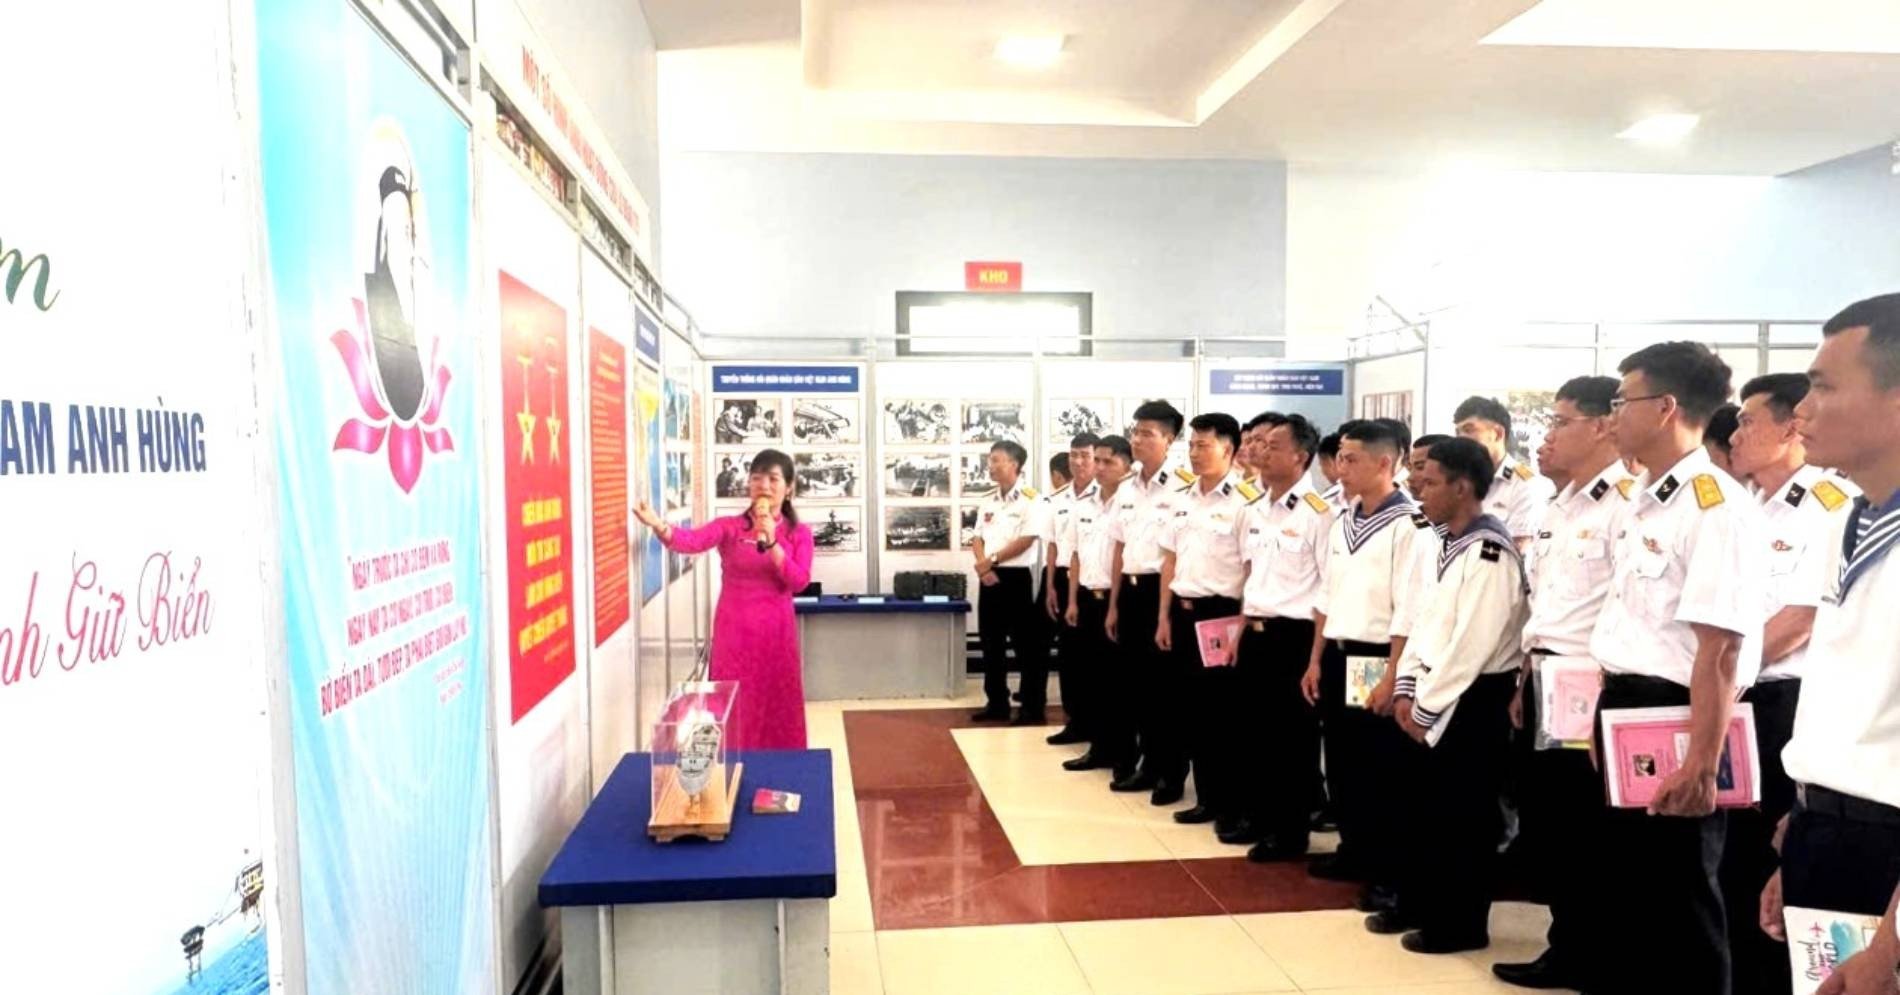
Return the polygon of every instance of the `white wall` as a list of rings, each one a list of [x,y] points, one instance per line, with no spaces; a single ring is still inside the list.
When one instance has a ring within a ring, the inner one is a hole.
[[[658,137],[658,69],[656,44],[639,0],[517,0],[523,12],[549,46],[610,143],[612,151],[653,210],[656,248],[662,223]]]
[[[1093,292],[1095,334],[1160,336],[1278,334],[1285,313],[1285,168],[1280,163],[690,152],[665,156],[666,284],[706,329],[720,334],[891,334],[898,290],[962,290],[964,261],[1022,260],[1027,290]]]
[[[1410,313],[1455,304],[1501,319],[1822,319],[1858,297],[1893,289],[1900,270],[1900,242],[1890,235],[1900,221],[1900,179],[1891,175],[1884,147],[1780,178],[1534,173],[1405,174],[1295,165],[1288,176],[1288,326],[1292,337],[1329,338],[1361,331],[1367,303],[1377,292]]]

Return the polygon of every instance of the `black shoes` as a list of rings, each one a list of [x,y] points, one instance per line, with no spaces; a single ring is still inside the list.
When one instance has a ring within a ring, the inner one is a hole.
[[[1043,709],[1039,708],[1035,709],[1025,707],[1018,710],[1016,717],[1009,724],[1014,727],[1042,726],[1047,724],[1046,717]]]
[[[1121,782],[1130,780],[1136,776],[1137,765],[1133,763],[1114,764],[1111,771],[1112,782]]]
[[[1536,960],[1526,963],[1501,963],[1493,965],[1492,971],[1499,980],[1514,986],[1530,989],[1569,989],[1580,990],[1584,988],[1583,980],[1554,960],[1548,951]]]
[[[1303,836],[1297,839],[1288,839],[1269,835],[1264,837],[1249,850],[1245,858],[1254,863],[1270,863],[1296,860],[1306,856],[1309,841]]]
[[[1173,821],[1179,824],[1188,825],[1206,824],[1216,820],[1215,812],[1204,805],[1198,804],[1190,808],[1173,814]]]
[[[976,711],[971,717],[971,721],[980,723],[993,722],[1008,722],[1012,715],[1007,707],[999,708],[992,706]]]
[[[1372,913],[1365,918],[1364,925],[1367,931],[1376,935],[1395,935],[1413,931],[1415,924],[1399,914],[1396,910],[1385,910]]]
[[[1387,912],[1395,910],[1398,904],[1397,895],[1392,889],[1377,885],[1370,885],[1361,892],[1355,901],[1355,908],[1359,911],[1369,913]]]
[[[1145,770],[1136,770],[1123,777],[1118,778],[1110,784],[1111,791],[1120,792],[1137,792],[1154,790],[1159,784],[1158,778],[1150,772]]]
[[[1051,745],[1072,745],[1088,742],[1088,737],[1071,726],[1066,726],[1056,733],[1047,737],[1045,741]]]
[[[1250,819],[1240,818],[1232,820],[1219,820],[1216,824],[1216,834],[1219,842],[1229,845],[1251,845],[1256,843],[1262,838],[1262,833]]]
[[[1106,768],[1111,766],[1106,760],[1097,756],[1092,750],[1080,756],[1063,762],[1062,768],[1068,771],[1085,771]]]
[[[1331,855],[1321,857],[1311,862],[1308,868],[1309,876],[1319,879],[1346,882],[1363,882],[1366,876],[1364,869],[1350,859],[1336,853]]]
[[[1181,801],[1184,796],[1184,787],[1176,783],[1159,782],[1149,797],[1152,806],[1163,807],[1175,804]]]
[[[1406,950],[1414,953],[1435,955],[1452,954],[1485,949],[1489,946],[1488,934],[1459,935],[1436,933],[1421,929],[1416,929],[1404,934],[1401,939],[1401,944]]]

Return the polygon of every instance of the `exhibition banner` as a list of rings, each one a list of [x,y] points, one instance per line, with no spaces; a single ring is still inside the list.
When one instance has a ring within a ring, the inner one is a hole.
[[[280,469],[280,544],[308,989],[312,994],[493,992],[495,960],[487,700],[488,625],[483,584],[475,336],[471,311],[469,129],[433,89],[349,6],[328,0],[279,0],[258,6],[261,148],[276,345],[274,446]]]
[[[504,505],[508,590],[511,720],[517,723],[576,670],[576,652],[570,578],[573,560],[570,538],[571,480],[569,462],[567,315],[562,308],[510,274],[499,273],[501,345]]]
[[[635,438],[641,479],[636,482],[636,494],[655,510],[664,513],[662,424],[663,420],[664,388],[658,371],[642,363],[636,367],[634,405],[636,421]],[[654,530],[644,529],[641,561],[641,602],[644,606],[662,591],[665,579],[665,552]],[[657,338],[657,326],[641,307],[636,306],[636,322],[652,323]]]
[[[807,394],[854,394],[860,392],[860,369],[856,366],[795,366],[715,365],[712,369],[713,393],[758,393],[791,392]]]
[[[1210,369],[1210,390],[1215,394],[1289,395],[1344,395],[1344,370],[1340,368],[1289,368],[1259,369]]]
[[[627,352],[625,345],[598,329],[589,329],[590,468],[593,511],[592,533],[594,562],[594,646],[602,646],[628,622],[631,616],[628,464],[626,423],[628,411]]]
[[[128,5],[111,10],[109,28],[91,4],[9,4],[0,31],[0,78],[7,90],[7,155],[0,169],[0,645],[0,993],[257,995],[268,990],[281,891],[269,837],[264,605],[259,583],[254,341],[248,333],[243,283],[251,221],[235,176],[240,130],[232,92],[229,11],[220,5]],[[162,114],[132,109],[124,86],[102,85],[101,66],[166,96]]]
[[[660,326],[656,319],[646,311],[645,307],[635,306],[635,348],[641,359],[657,369],[661,363]]]

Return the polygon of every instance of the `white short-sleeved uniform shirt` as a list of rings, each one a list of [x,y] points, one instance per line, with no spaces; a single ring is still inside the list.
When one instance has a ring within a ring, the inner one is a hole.
[[[1395,695],[1414,699],[1413,720],[1427,729],[1426,743],[1436,746],[1462,696],[1480,676],[1513,672],[1518,666],[1523,627],[1529,612],[1524,570],[1515,543],[1503,524],[1488,515],[1480,518],[1464,534],[1450,539],[1431,532],[1429,542],[1421,535],[1420,546],[1434,550],[1432,568],[1419,594],[1420,606],[1394,681]]]
[[[1632,491],[1630,508],[1614,552],[1615,562],[1611,588],[1592,634],[1591,653],[1608,674],[1657,677],[1688,687],[1692,679],[1697,643],[1691,624],[1702,624],[1742,635],[1736,682],[1738,688],[1752,684],[1759,673],[1762,636],[1768,602],[1766,545],[1760,540],[1766,525],[1757,500],[1738,482],[1715,466],[1700,445],[1666,471],[1644,475]]]
[[[1616,461],[1582,484],[1571,484],[1549,504],[1526,561],[1530,585],[1530,616],[1525,626],[1523,648],[1568,657],[1589,657],[1592,633],[1612,582],[1614,549],[1637,482]]]
[[[984,502],[979,509],[978,535],[984,543],[986,552],[993,558],[1011,543],[1024,536],[1036,538],[1041,527],[1040,495],[1037,491],[1020,482],[1008,492],[1000,492]],[[1038,562],[1038,543],[1032,541],[1023,552],[1006,561],[998,561],[997,566],[1006,568],[1021,567],[1034,568]]]
[[[1252,618],[1311,619],[1325,575],[1329,535],[1338,511],[1315,491],[1310,480],[1303,475],[1285,494],[1268,496],[1250,506],[1242,554],[1249,567],[1244,593],[1243,613]]]
[[[1327,563],[1315,610],[1326,615],[1324,638],[1382,645],[1409,633],[1413,615],[1413,599],[1419,588],[1425,563],[1435,554],[1437,535],[1404,491],[1397,490],[1369,513],[1360,503],[1337,517],[1329,533]]]
[[[1166,463],[1151,479],[1143,480],[1141,467],[1138,463],[1120,486],[1110,522],[1110,530],[1113,540],[1123,545],[1123,573],[1131,575],[1149,575],[1159,573],[1162,563],[1162,554],[1159,542],[1161,526],[1171,516],[1170,501],[1178,489],[1194,480],[1194,475],[1183,466]]]
[[[1075,508],[1082,501],[1094,495],[1099,487],[1093,480],[1089,485],[1080,492],[1072,485],[1050,495],[1046,498],[1045,517],[1041,538],[1054,546],[1053,564],[1059,568],[1066,568],[1075,549],[1069,536]]]
[[[1097,486],[1075,502],[1067,519],[1064,548],[1074,549],[1080,572],[1076,580],[1081,587],[1091,590],[1104,591],[1114,587],[1116,579],[1113,575],[1115,542],[1110,534],[1109,522],[1117,495],[1108,495]]]
[[[1782,756],[1792,780],[1900,808],[1900,667],[1894,664],[1900,641],[1900,561],[1900,501],[1881,513],[1867,507],[1865,497],[1855,500],[1853,512],[1843,517],[1843,534],[1830,543],[1824,571],[1828,586],[1817,611],[1809,648],[1813,659],[1826,663],[1811,667],[1803,681],[1792,737]],[[1853,555],[1849,558],[1844,545],[1850,528],[1855,535]]]
[[[1767,525],[1763,541],[1768,544],[1769,617],[1789,606],[1817,607],[1828,588],[1827,565],[1836,558],[1830,547],[1838,543],[1858,492],[1849,484],[1832,477],[1824,468],[1805,465],[1773,494],[1764,496],[1762,507]],[[1801,647],[1779,661],[1763,661],[1761,681],[1804,678],[1810,656],[1808,647]]]
[[[1240,597],[1246,580],[1246,569],[1242,556],[1242,542],[1246,535],[1246,510],[1263,496],[1259,490],[1243,482],[1237,474],[1231,473],[1210,488],[1198,480],[1186,486],[1171,500],[1172,514],[1162,527],[1159,540],[1161,548],[1175,557],[1171,591],[1180,598]]]
[[[1555,492],[1554,484],[1550,480],[1535,473],[1529,465],[1507,457],[1499,468],[1483,502],[1484,513],[1498,520],[1516,540],[1533,537],[1539,532],[1541,519]]]

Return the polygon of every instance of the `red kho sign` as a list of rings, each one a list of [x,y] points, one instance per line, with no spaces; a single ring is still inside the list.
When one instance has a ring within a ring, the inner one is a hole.
[[[966,290],[978,292],[1021,292],[1023,288],[1023,264],[1019,262],[965,262]]]

